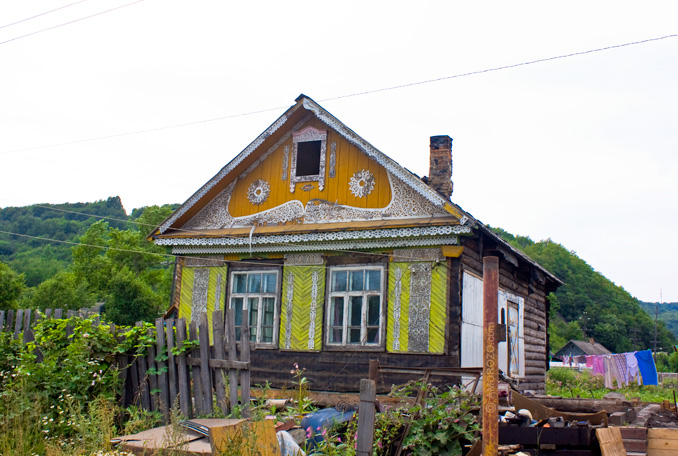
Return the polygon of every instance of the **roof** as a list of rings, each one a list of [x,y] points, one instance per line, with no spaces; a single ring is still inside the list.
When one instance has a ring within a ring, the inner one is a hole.
[[[578,340],[570,340],[562,349],[557,352],[555,356],[558,357],[562,356],[563,354],[568,355],[567,349],[568,346],[573,345],[580,349],[584,354],[589,355],[598,355],[611,354],[611,352],[600,343],[592,343],[584,341]]]

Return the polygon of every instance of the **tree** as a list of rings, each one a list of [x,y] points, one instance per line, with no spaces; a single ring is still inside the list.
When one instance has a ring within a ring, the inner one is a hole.
[[[69,271],[61,271],[51,278],[40,284],[35,290],[32,297],[33,307],[42,310],[49,308],[58,308],[71,310],[75,310],[85,307],[89,307],[96,302],[92,293],[88,290],[87,283],[78,279],[74,273]]]
[[[25,289],[25,279],[23,274],[19,274],[6,264],[0,262],[0,310],[5,310],[17,308],[16,307],[18,300]]]

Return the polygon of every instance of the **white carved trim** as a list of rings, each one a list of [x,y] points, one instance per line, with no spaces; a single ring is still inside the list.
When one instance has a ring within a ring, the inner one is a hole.
[[[303,142],[318,141],[322,141],[327,139],[327,131],[317,129],[311,126],[308,126],[293,134],[293,143]]]
[[[293,308],[294,286],[294,274],[290,273],[288,275],[288,283],[286,301],[286,314],[285,337],[285,348],[290,350],[291,346],[292,322],[293,316]]]
[[[325,177],[326,151],[327,147],[326,143],[327,135],[326,131],[316,129],[309,125],[300,131],[293,133],[293,143],[292,162],[290,172],[290,192],[294,194],[296,182],[318,182],[318,187],[321,192],[324,189]],[[299,176],[296,175],[298,151],[298,143],[303,142],[309,142],[311,141],[320,141],[321,143],[319,162],[319,171],[317,175]]]
[[[318,242],[341,240],[375,239],[390,238],[416,238],[430,236],[438,236],[469,233],[471,229],[467,226],[453,225],[419,227],[337,231],[278,235],[256,235],[251,238],[245,237],[174,238],[164,238],[155,240],[156,245],[167,245],[171,246],[188,245],[247,245],[280,244]]]
[[[437,262],[444,261],[445,258],[440,248],[433,248],[429,249],[417,249],[397,250],[393,252],[393,262]]]
[[[315,350],[315,335],[316,317],[317,309],[318,287],[319,275],[317,271],[314,271],[312,275],[311,301],[309,318],[310,318],[308,341],[308,350]]]
[[[211,189],[247,157],[269,137],[279,129],[289,118],[284,114],[279,118],[253,141],[252,143],[239,154],[193,195],[171,216],[159,227],[160,234],[164,232],[180,217],[189,209]]]
[[[323,257],[323,253],[299,253],[297,254],[286,254],[284,263],[286,266],[291,265],[320,265],[324,264]]]
[[[400,336],[401,328],[400,330],[401,307],[402,283],[402,268],[396,268],[395,271],[394,300],[394,318],[393,351],[400,351]]]
[[[330,178],[334,178],[335,176],[336,158],[336,150],[337,146],[336,142],[332,142],[330,146],[329,172],[329,176]]]
[[[351,192],[355,196],[361,198],[365,197],[373,191],[375,183],[374,180],[374,175],[368,170],[364,169],[360,171],[355,173],[349,180],[349,188]]]
[[[255,205],[259,205],[266,201],[270,194],[270,184],[262,179],[258,179],[253,181],[248,189],[247,193],[247,197],[250,202]]]
[[[289,160],[290,148],[287,144],[284,148],[283,162],[283,166],[281,180],[283,181],[287,180],[288,171],[289,167]]]
[[[447,237],[403,239],[360,240],[325,242],[310,244],[273,244],[253,246],[250,251],[249,246],[229,246],[213,244],[212,245],[194,246],[186,245],[172,247],[172,253],[177,255],[202,254],[249,253],[267,253],[276,252],[280,253],[291,252],[325,251],[336,250],[363,250],[381,248],[400,248],[437,245],[458,245],[458,236],[447,236]]]

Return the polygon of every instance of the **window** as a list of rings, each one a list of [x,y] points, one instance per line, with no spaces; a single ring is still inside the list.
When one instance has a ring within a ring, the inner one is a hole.
[[[349,268],[332,268],[330,272],[329,295],[329,310],[327,316],[327,341],[328,345],[377,346],[382,345],[383,333],[383,281],[384,267],[351,267]]]
[[[324,187],[325,177],[326,149],[327,132],[309,126],[297,132],[293,133],[293,143],[294,147],[290,172],[290,190],[293,194],[297,182],[318,182],[318,189],[322,191]]]
[[[231,275],[230,307],[235,310],[236,339],[240,341],[243,318],[247,319],[250,329],[250,341],[259,344],[274,344],[276,334],[278,283],[278,271],[234,271]]]

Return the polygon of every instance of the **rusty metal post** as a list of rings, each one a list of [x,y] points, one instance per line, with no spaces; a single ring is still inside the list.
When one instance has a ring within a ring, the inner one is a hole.
[[[497,456],[498,452],[498,367],[497,334],[498,296],[498,285],[499,259],[495,257],[483,257],[483,264],[483,377],[482,424],[483,456]]]

